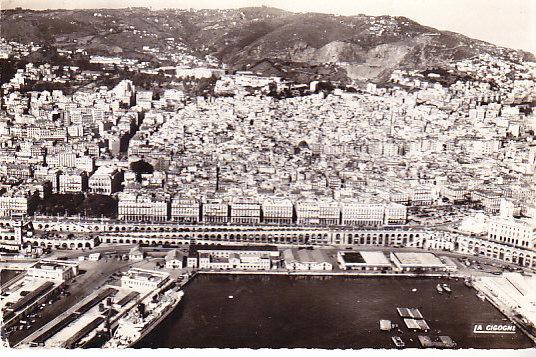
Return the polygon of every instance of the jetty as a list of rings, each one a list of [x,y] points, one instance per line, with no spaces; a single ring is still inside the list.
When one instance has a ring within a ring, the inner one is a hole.
[[[399,307],[398,306],[397,311],[401,318],[419,319],[423,319],[423,316],[419,310],[420,309],[414,308],[403,308]]]
[[[440,336],[435,340],[434,340],[428,336],[424,336],[420,335],[418,337],[420,343],[423,348],[453,348],[457,346],[457,344],[453,341],[451,337],[447,336]]]

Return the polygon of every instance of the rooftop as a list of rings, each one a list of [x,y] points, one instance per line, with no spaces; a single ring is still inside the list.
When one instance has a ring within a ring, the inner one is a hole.
[[[416,266],[444,266],[440,259],[431,253],[426,253],[404,252],[396,252],[391,254],[397,258],[401,265]]]

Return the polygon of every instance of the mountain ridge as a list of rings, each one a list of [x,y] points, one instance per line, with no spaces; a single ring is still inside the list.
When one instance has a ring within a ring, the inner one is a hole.
[[[83,48],[92,54],[121,55],[144,59],[152,57],[141,50],[143,46],[164,47],[166,38],[174,38],[190,53],[200,57],[212,54],[231,69],[239,70],[250,69],[258,62],[267,59],[282,65],[282,71],[291,77],[297,71],[305,71],[313,78],[334,77],[344,77],[348,80],[380,80],[396,69],[426,69],[444,66],[450,62],[474,57],[481,53],[487,53],[513,61],[534,60],[534,55],[525,51],[508,49],[450,31],[443,31],[422,25],[405,17],[356,15],[346,16],[317,13],[295,13],[271,7],[249,7],[240,9],[218,10],[151,10],[143,8],[64,10],[1,10],[2,36],[11,41],[44,43],[53,47],[68,49]]]

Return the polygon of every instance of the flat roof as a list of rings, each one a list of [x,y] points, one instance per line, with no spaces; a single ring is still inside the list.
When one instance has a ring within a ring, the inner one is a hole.
[[[444,266],[444,263],[437,257],[434,254],[430,253],[406,252],[394,252],[393,255],[397,258],[401,265],[412,266]]]
[[[373,265],[391,265],[390,261],[388,259],[383,252],[379,251],[362,251],[360,253],[363,258],[364,259],[366,264]]]
[[[342,252],[343,258],[345,263],[375,266],[391,266],[390,262],[384,254],[383,252],[379,251],[362,251],[358,252]]]
[[[283,252],[284,259],[290,261],[295,261],[301,263],[322,263],[326,262],[330,263],[330,259],[328,257],[324,252],[320,250],[298,249],[288,249]]]
[[[366,262],[365,261],[361,253],[359,252],[342,252],[345,254],[342,254],[345,262],[348,263],[356,263],[363,264]]]

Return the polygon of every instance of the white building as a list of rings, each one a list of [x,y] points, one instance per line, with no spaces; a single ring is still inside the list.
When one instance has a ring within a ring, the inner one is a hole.
[[[37,195],[25,190],[13,190],[6,192],[0,196],[0,216],[25,215],[33,213],[33,210],[37,199],[38,199]]]
[[[310,271],[321,271],[332,270],[333,266],[326,254],[321,250],[297,249],[288,249],[283,251],[284,267],[289,270]]]
[[[164,272],[155,271],[136,268],[132,268],[121,277],[121,286],[138,291],[149,291],[157,289],[163,286],[169,279],[169,274]]]
[[[171,202],[171,220],[179,222],[183,222],[194,223],[199,221],[200,217],[201,210],[200,203],[196,200],[191,198],[179,197],[174,197]]]
[[[121,173],[116,169],[112,167],[106,166],[100,166],[91,176],[88,181],[89,191],[93,193],[105,195],[109,195],[120,190],[121,186]]]
[[[320,210],[319,205],[317,201],[300,201],[295,204],[296,210],[296,224],[320,224]]]
[[[319,223],[322,225],[336,225],[340,224],[340,220],[341,210],[339,202],[325,202],[321,201],[318,205],[319,213]]]
[[[143,260],[145,255],[143,251],[138,247],[133,247],[129,252],[129,260],[134,261],[139,261]]]
[[[342,224],[345,225],[374,226],[381,226],[384,222],[384,213],[385,207],[383,204],[365,203],[356,203],[348,202],[342,204]]]
[[[88,182],[87,174],[83,171],[74,170],[70,170],[60,174],[59,179],[59,186],[58,193],[80,193],[86,191]]]
[[[263,221],[265,223],[291,224],[293,219],[293,206],[292,202],[288,199],[279,199],[271,198],[265,200],[262,205]]]
[[[361,251],[357,252],[347,251],[339,251],[337,254],[337,260],[341,269],[346,270],[382,271],[387,271],[392,270],[393,266],[392,264],[382,251]]]
[[[441,271],[447,271],[447,268],[441,260],[432,253],[398,252],[390,252],[390,259],[393,263],[398,271],[405,272],[418,272]]]
[[[489,220],[488,233],[488,239],[521,248],[533,250],[535,249],[536,235],[536,224],[528,220],[524,220],[512,218],[494,217]]]
[[[229,218],[228,208],[228,204],[218,199],[210,200],[202,204],[202,211],[203,215],[202,218],[204,222],[211,223],[224,223],[228,222]]]
[[[384,217],[384,222],[386,225],[395,224],[405,224],[407,221],[407,206],[400,204],[394,203],[390,203],[385,206]]]
[[[119,200],[118,205],[118,218],[122,220],[154,221],[166,221],[168,217],[168,203],[166,198],[153,195],[126,193],[122,193],[118,195]]]
[[[27,276],[31,278],[37,278],[41,279],[57,281],[61,282],[69,280],[74,277],[78,274],[78,263],[74,262],[63,261],[53,260],[43,260],[36,263],[27,269]]]
[[[244,200],[239,200],[230,204],[230,219],[232,223],[256,224],[260,223],[261,212],[261,208],[260,204],[254,201]]]
[[[185,255],[175,249],[173,249],[166,254],[165,259],[165,267],[169,269],[182,269],[184,265]]]

